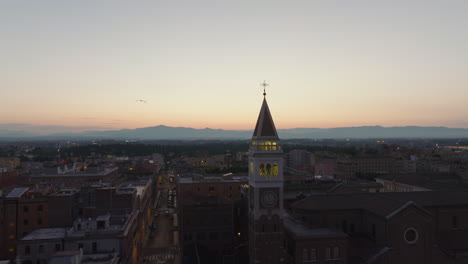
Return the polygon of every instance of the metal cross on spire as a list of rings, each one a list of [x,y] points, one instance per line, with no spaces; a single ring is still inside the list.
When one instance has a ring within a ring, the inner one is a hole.
[[[268,85],[270,84],[266,83],[265,79],[264,82],[259,85],[263,86],[264,90],[263,94],[265,98],[266,94],[266,86],[270,86]]]

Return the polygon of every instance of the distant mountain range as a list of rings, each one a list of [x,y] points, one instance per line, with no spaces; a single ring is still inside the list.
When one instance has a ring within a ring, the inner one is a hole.
[[[183,127],[172,127],[160,125],[159,126],[131,129],[99,131],[87,131],[75,133],[68,132],[43,135],[19,130],[14,130],[0,129],[0,140],[43,140],[66,139],[123,139],[146,140],[174,140],[215,139],[247,139],[251,137],[253,132],[252,130],[232,130],[212,129],[208,128],[202,129],[198,129]],[[460,128],[434,127],[421,127],[415,126],[393,127],[371,126],[362,126],[358,127],[322,128],[308,128],[278,129],[279,138],[288,139],[296,138],[299,139],[350,138],[468,138],[468,129]]]

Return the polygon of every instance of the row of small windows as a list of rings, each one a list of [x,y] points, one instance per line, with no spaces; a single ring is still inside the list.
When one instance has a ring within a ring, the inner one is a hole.
[[[24,254],[26,255],[30,255],[31,253],[31,247],[29,246],[25,246],[24,250]],[[43,253],[45,252],[45,248],[44,245],[39,245],[37,249],[38,251],[38,253]],[[92,252],[95,253],[97,252],[97,242],[92,242]],[[62,250],[62,245],[60,244],[55,244],[55,250],[56,252]],[[78,243],[77,247],[79,249],[83,248],[83,243]]]
[[[317,261],[317,251],[315,248],[311,248],[311,249],[306,248],[304,249],[303,250],[303,263],[308,263],[312,262]],[[331,249],[332,248],[328,247],[326,248],[325,249],[325,253],[324,260],[332,260],[339,259],[339,248],[337,247],[333,247],[333,255],[331,255]]]
[[[29,255],[31,254],[31,250],[30,246],[26,246],[24,249],[24,253],[25,255]],[[45,252],[44,245],[39,245],[38,248],[38,253],[43,253]],[[61,244],[55,244],[55,251],[60,251],[62,247],[61,248]]]
[[[265,141],[267,142],[259,142],[253,141],[252,144],[257,150],[264,151],[272,151],[281,150],[281,147],[275,142]]]
[[[43,210],[43,205],[37,205],[36,210],[40,212],[44,211]],[[29,212],[29,206],[23,206],[23,211],[25,212]]]
[[[23,225],[26,226],[30,225],[29,224],[29,220],[28,219],[24,219],[23,221]],[[42,225],[43,224],[42,219],[38,218],[40,219],[37,219],[37,223],[38,225]]]
[[[414,191],[413,188],[407,187],[398,186],[391,184],[384,184],[384,189],[392,191],[403,192],[409,192]]]

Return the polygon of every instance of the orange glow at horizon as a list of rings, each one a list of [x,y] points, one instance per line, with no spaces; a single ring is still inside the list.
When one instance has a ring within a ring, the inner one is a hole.
[[[14,1],[0,4],[0,41],[2,45],[0,71],[0,129],[20,128],[24,123],[44,127],[43,131],[66,131],[133,129],[161,125],[177,127],[247,130],[254,128],[263,98],[263,79],[270,85],[266,89],[268,103],[277,129],[292,128],[325,128],[359,126],[439,126],[468,128],[468,91],[468,34],[460,34],[468,25],[467,2],[425,1],[423,6],[416,1],[375,1],[367,0],[355,2],[325,1],[300,1],[294,4],[283,1],[271,1],[266,5],[249,1],[222,2],[208,1],[171,2],[153,1],[138,4],[124,3],[117,4],[109,0],[101,0],[86,4],[79,1],[72,4],[61,1],[32,1],[26,6]]]

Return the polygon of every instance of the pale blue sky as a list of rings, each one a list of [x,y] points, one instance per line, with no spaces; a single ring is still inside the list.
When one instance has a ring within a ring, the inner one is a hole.
[[[246,129],[253,128],[262,99],[260,83],[265,79],[269,82],[268,99],[277,127],[327,127],[372,125],[395,126],[406,125],[468,127],[468,1],[181,1],[32,1],[0,1],[0,123],[21,123],[44,125],[119,128],[130,128],[158,125]],[[147,100],[146,104],[136,103],[137,98]]]

